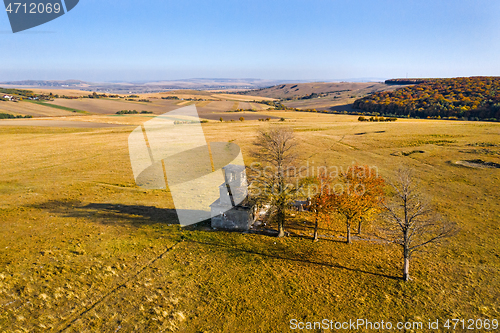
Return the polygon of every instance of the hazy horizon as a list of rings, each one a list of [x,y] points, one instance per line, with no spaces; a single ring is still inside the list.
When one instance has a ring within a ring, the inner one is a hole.
[[[89,0],[81,2],[70,12],[53,21],[27,31],[12,34],[6,13],[0,16],[0,31],[3,42],[1,59],[4,66],[0,67],[0,82],[31,79],[42,80],[62,80],[73,78],[91,82],[181,80],[200,77],[219,78],[258,78],[268,80],[291,80],[326,81],[362,78],[492,76],[500,76],[500,62],[496,59],[500,49],[499,22],[500,2],[488,0],[454,2],[449,0],[409,2],[386,0],[374,2],[366,0],[350,1],[304,1],[300,0],[236,2],[221,0],[210,3],[194,0],[180,2],[155,0],[146,3],[124,0],[119,2]]]
[[[79,78],[69,77],[71,78],[59,79],[48,79],[28,78],[16,80],[6,80],[0,81],[0,83],[11,82],[18,82],[31,81],[35,82],[42,81],[52,82],[79,81],[87,83],[113,83],[117,84],[121,83],[140,84],[163,82],[195,81],[209,80],[214,81],[235,81],[252,82],[250,81],[289,82],[305,83],[314,82],[380,82],[385,80],[392,79],[392,77],[378,78],[363,77],[359,78],[331,79],[326,80],[306,79],[284,79],[278,78],[270,79],[235,77],[191,77],[171,79],[143,80],[130,80],[132,81],[118,80],[87,81]]]

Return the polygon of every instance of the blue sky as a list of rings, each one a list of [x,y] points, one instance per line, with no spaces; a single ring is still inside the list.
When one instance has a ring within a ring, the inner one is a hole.
[[[371,77],[382,78],[405,77],[445,77],[483,75],[500,76],[500,0],[417,0],[413,1],[397,0],[248,0],[178,1],[158,0],[142,1],[120,0],[80,0],[79,4],[69,13],[51,22],[24,32],[12,34],[6,13],[0,13],[0,81],[28,79],[79,79],[91,81],[129,81],[198,78],[249,78],[303,80],[328,80]]]

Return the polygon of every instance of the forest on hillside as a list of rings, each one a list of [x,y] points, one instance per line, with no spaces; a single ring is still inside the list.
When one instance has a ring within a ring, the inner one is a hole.
[[[399,116],[421,118],[475,120],[483,120],[500,121],[500,77],[466,77],[462,78],[438,79],[427,80],[422,83],[389,91],[375,93],[355,101],[352,107],[356,109],[371,113],[378,113],[382,115]]]

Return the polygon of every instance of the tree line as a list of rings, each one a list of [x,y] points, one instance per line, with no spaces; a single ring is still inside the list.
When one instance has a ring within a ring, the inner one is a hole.
[[[153,114],[153,112],[151,111],[143,111],[139,112],[136,110],[122,110],[115,113],[120,115],[123,114]]]
[[[353,108],[369,112],[377,112],[383,115],[389,114],[399,116],[424,118],[500,121],[500,77],[466,77],[462,78],[438,79],[427,79],[422,83],[397,89],[393,91],[378,92],[357,100],[353,104]]]
[[[29,115],[24,116],[20,115],[16,115],[16,116],[10,114],[4,113],[0,113],[0,119],[8,119],[25,118],[33,118],[33,116]]]

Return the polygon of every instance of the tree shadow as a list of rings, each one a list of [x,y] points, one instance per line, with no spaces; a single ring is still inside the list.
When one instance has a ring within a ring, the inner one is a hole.
[[[328,109],[328,110],[338,112],[346,111],[349,112],[360,111],[358,110],[357,110],[352,107],[354,105],[352,104],[344,104],[346,105],[341,105],[333,106],[329,108]]]
[[[135,205],[129,205],[105,203],[91,203],[81,207],[83,210],[99,212],[99,217],[116,220],[116,219],[123,220],[127,220],[134,223],[146,224],[147,225],[160,223],[179,224],[179,220],[175,209],[158,208],[153,206]]]
[[[315,225],[313,221],[308,220],[304,218],[293,218],[295,219],[288,220],[285,225],[285,229],[288,231],[292,230],[296,233],[300,231],[303,232],[313,233]],[[326,227],[324,222],[320,222],[318,230],[319,233],[344,233],[345,231],[344,229],[339,227],[335,225]]]
[[[232,254],[245,253],[249,254],[262,256],[270,258],[290,261],[314,265],[318,266],[327,267],[338,269],[366,274],[396,280],[400,280],[400,278],[395,276],[374,272],[369,271],[357,268],[349,267],[336,263],[330,263],[312,260],[310,258],[306,258],[295,252],[293,256],[287,256],[283,254],[273,254],[261,252],[259,251],[246,249],[237,247],[237,246],[214,242],[205,242],[193,240],[187,240],[190,242],[202,245],[214,246],[225,249],[228,253]]]
[[[152,206],[136,205],[128,205],[108,203],[94,203],[84,204],[79,201],[52,200],[47,202],[30,206],[30,207],[49,211],[60,216],[85,219],[95,223],[108,224],[130,224],[136,227],[160,223],[165,224],[180,224],[175,209],[165,209]],[[220,247],[233,254],[244,253],[263,256],[276,259],[285,260],[355,272],[397,280],[401,278],[389,275],[346,266],[336,263],[331,263],[311,260],[307,253],[299,253],[295,252],[291,255],[267,253],[255,250],[244,249],[237,246],[211,241],[206,242],[193,240],[186,240],[190,242],[204,245]],[[265,229],[255,232],[267,236],[276,236],[277,231],[269,228],[263,228]],[[209,224],[206,220],[190,227],[203,226]],[[322,238],[321,241],[329,241],[343,243],[345,242],[337,240]],[[293,237],[297,237],[304,238],[304,235],[289,234]]]
[[[52,200],[41,204],[31,206],[38,209],[47,210],[52,213],[67,217],[80,218],[103,224],[130,224],[138,227],[144,225],[149,225],[161,223],[164,224],[179,224],[179,220],[175,209],[170,209],[158,208],[153,206],[137,205],[130,205],[107,203],[93,203],[85,204],[79,201]]]

